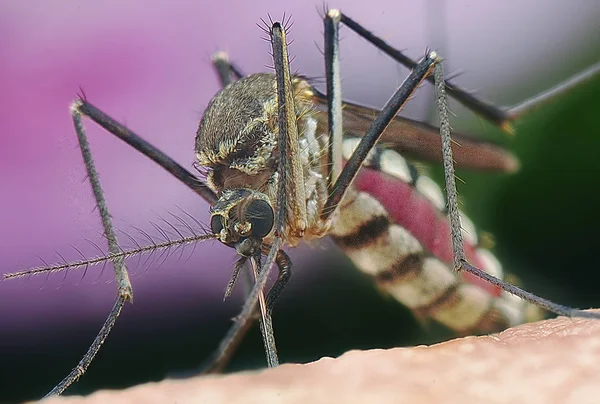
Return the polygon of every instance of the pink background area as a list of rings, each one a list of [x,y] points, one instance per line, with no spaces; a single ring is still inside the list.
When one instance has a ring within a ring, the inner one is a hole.
[[[191,169],[195,129],[205,107],[219,87],[210,63],[211,53],[225,49],[244,72],[264,71],[270,63],[269,44],[259,38],[264,34],[254,25],[269,13],[276,19],[285,11],[295,22],[289,34],[293,69],[310,76],[323,77],[323,61],[315,42],[322,48],[322,24],[317,9],[322,6],[303,2],[261,1],[170,2],[162,1],[67,1],[0,2],[0,272],[12,272],[42,264],[38,256],[50,263],[59,261],[56,250],[69,261],[80,257],[69,245],[74,245],[88,255],[97,254],[85,237],[101,244],[99,221],[85,175],[68,109],[81,85],[91,102]],[[597,41],[600,10],[593,1],[530,1],[484,2],[474,1],[450,1],[438,14],[431,9],[432,2],[405,1],[330,2],[390,42],[417,58],[427,46],[440,49],[449,61],[445,71],[465,70],[456,81],[494,101],[509,104],[545,88],[548,84],[539,77],[554,77],[556,83],[576,71],[564,70],[565,60],[581,56],[589,45]],[[14,337],[28,340],[84,320],[100,325],[111,305],[115,292],[111,266],[90,268],[83,278],[81,271],[0,283],[0,343]],[[151,222],[180,207],[206,224],[209,206],[159,167],[88,122],[88,133],[115,224],[143,243],[131,224],[152,232]],[[223,307],[221,297],[235,259],[232,249],[209,243],[185,250],[182,259],[175,257],[146,271],[135,259],[130,261],[135,298],[134,308],[127,308],[127,316],[172,316],[186,309],[209,312]],[[376,106],[382,105],[407,73],[344,28],[341,47],[344,94],[349,99]],[[408,106],[406,114],[417,118],[426,116],[424,95]],[[308,264],[299,264],[292,283],[309,282],[312,275]],[[515,87],[530,87],[530,93],[515,93]],[[228,303],[234,312],[239,300]]]

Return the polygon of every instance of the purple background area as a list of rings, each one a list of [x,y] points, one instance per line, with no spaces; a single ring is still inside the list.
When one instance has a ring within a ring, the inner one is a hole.
[[[269,13],[276,19],[285,11],[295,23],[290,32],[292,68],[310,76],[323,77],[323,60],[314,42],[322,46],[322,23],[314,5],[303,2],[257,1],[249,2],[213,1],[208,8],[203,2],[114,1],[72,2],[46,1],[0,2],[0,187],[0,272],[12,272],[42,264],[38,256],[50,263],[58,261],[57,250],[69,261],[80,257],[69,245],[74,245],[89,256],[97,253],[84,237],[102,243],[98,218],[84,172],[68,108],[81,85],[91,102],[138,133],[187,167],[192,167],[194,133],[204,108],[219,87],[210,63],[211,53],[225,49],[244,72],[264,71],[270,63],[269,44],[259,38],[264,34],[254,25]],[[330,3],[417,58],[429,44],[448,57],[447,73],[459,68],[467,72],[455,81],[497,102],[509,104],[544,89],[548,84],[539,77],[556,77],[556,83],[578,70],[564,70],[564,60],[583,54],[588,45],[597,41],[600,10],[595,2],[583,1],[524,1],[503,2],[453,1],[437,14],[431,11],[431,2],[368,1]],[[100,325],[112,304],[115,292],[111,269],[108,265],[101,275],[100,267],[90,268],[82,279],[81,271],[0,283],[0,344],[34,342],[84,321]],[[152,231],[151,222],[180,207],[203,222],[208,222],[208,205],[160,168],[88,122],[87,129],[115,225],[144,242],[130,224]],[[131,322],[137,316],[169,317],[187,310],[212,312],[225,306],[220,300],[235,258],[234,252],[218,244],[199,245],[187,262],[191,247],[159,266],[147,270],[129,260],[136,304],[125,311]],[[407,73],[346,29],[342,30],[342,72],[345,98],[371,105],[382,105]],[[296,287],[319,275],[301,263],[293,279]],[[418,118],[425,117],[425,96],[410,103],[405,114]],[[531,92],[518,94],[513,89],[526,86]],[[232,313],[239,305],[239,300],[229,303]]]

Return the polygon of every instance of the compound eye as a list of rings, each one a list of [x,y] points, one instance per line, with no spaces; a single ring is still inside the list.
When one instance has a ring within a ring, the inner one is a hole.
[[[251,236],[258,238],[264,238],[272,229],[274,221],[274,213],[270,204],[266,201],[258,199],[254,199],[248,204],[245,216],[247,221],[251,223]]]
[[[216,214],[211,217],[211,230],[215,235],[219,235],[221,231],[223,228],[222,215]]]

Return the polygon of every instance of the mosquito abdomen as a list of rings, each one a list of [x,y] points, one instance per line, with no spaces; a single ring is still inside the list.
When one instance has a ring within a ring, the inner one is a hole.
[[[356,191],[351,201],[345,201],[331,232],[334,240],[344,250],[360,270],[370,275],[381,289],[414,311],[416,315],[430,317],[461,333],[487,333],[501,330],[517,324],[538,319],[529,308],[530,304],[503,292],[494,286],[465,274],[457,274],[452,267],[452,250],[449,225],[445,210],[444,198],[438,186],[427,177],[419,174],[404,158],[394,151],[378,148],[369,156],[366,167],[361,170],[354,184]],[[496,276],[502,277],[502,266],[489,250],[478,247],[477,233],[470,220],[463,214],[463,224],[467,257],[471,262]],[[349,154],[357,141],[348,138],[345,142],[344,154]]]

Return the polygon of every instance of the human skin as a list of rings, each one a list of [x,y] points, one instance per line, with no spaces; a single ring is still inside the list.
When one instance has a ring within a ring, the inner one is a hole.
[[[595,320],[560,318],[522,325],[494,335],[461,338],[429,346],[348,352],[336,359],[326,358],[307,364],[285,364],[273,369],[251,372],[148,383],[123,390],[106,390],[97,392],[87,397],[59,397],[46,400],[45,404],[140,403],[262,403],[327,403],[336,402],[351,403],[374,402],[464,403],[476,402],[497,403],[593,403],[600,397],[600,321]]]

